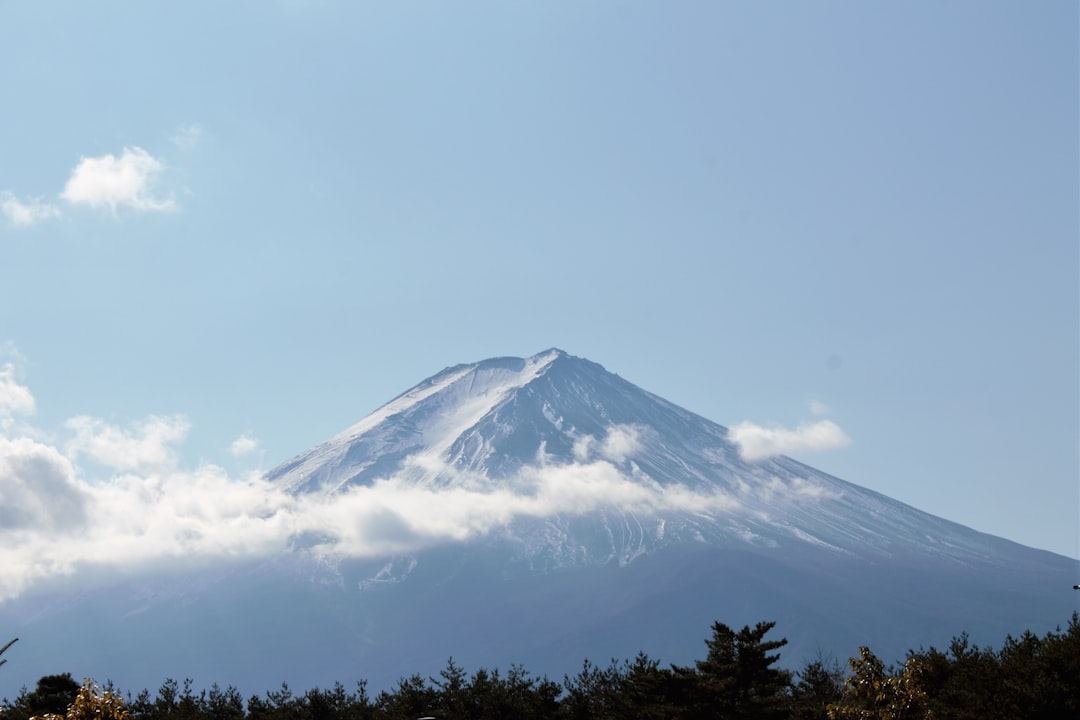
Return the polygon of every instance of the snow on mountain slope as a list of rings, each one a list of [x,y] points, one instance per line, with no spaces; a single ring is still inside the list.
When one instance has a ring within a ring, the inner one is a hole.
[[[858,555],[933,554],[967,563],[1002,553],[1001,541],[925,513],[782,456],[752,463],[743,459],[723,427],[645,391],[589,361],[552,349],[529,358],[499,358],[448,368],[401,395],[345,431],[269,473],[269,480],[296,493],[335,493],[389,479],[433,491],[465,486],[478,491],[509,490],[522,494],[536,493],[546,477],[570,478],[562,487],[583,493],[580,504],[557,513],[517,516],[503,533],[534,561],[548,555],[547,565],[562,566],[578,558],[625,563],[657,547],[683,542],[740,543],[764,547],[815,546],[832,552]],[[634,492],[632,501],[609,492],[608,498],[586,498],[589,479],[598,469],[617,474]]]
[[[506,362],[500,359],[474,365],[460,365],[446,369],[402,394],[346,430],[276,469],[270,475],[279,483],[295,491],[335,490],[358,478],[376,476],[412,451],[443,452],[463,433],[503,401],[508,394],[540,375],[562,354],[552,349],[521,362]]]
[[[725,428],[653,395],[590,362],[553,349],[529,358],[500,358],[448,368],[401,395],[350,428],[271,472],[267,479],[287,496],[294,515],[308,513],[288,549],[270,557],[236,557],[224,565],[173,567],[90,586],[58,584],[0,605],[0,625],[26,639],[10,679],[18,686],[59,670],[114,680],[123,688],[153,687],[167,677],[193,677],[197,683],[235,683],[246,692],[260,692],[286,681],[298,688],[364,678],[380,689],[411,673],[435,676],[451,655],[466,668],[524,666],[555,677],[574,672],[586,656],[601,661],[645,652],[666,662],[685,664],[701,657],[709,625],[718,620],[735,626],[773,619],[789,641],[782,661],[794,669],[823,650],[846,658],[864,644],[889,661],[920,645],[944,646],[956,633],[967,632],[976,645],[999,644],[1007,633],[1044,632],[1066,622],[1077,606],[1076,561],[973,531],[783,457],[747,462]],[[352,545],[334,534],[390,535],[402,543]]]

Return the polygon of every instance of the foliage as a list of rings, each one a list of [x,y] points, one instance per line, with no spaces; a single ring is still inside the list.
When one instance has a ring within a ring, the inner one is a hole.
[[[934,716],[929,706],[928,697],[923,687],[924,665],[920,658],[910,657],[899,673],[890,675],[886,672],[883,664],[866,646],[859,648],[860,657],[848,660],[853,674],[847,679],[847,687],[841,702],[829,707],[827,716],[832,720],[931,720]]]
[[[122,698],[110,689],[103,690],[98,686],[88,679],[78,688],[74,699],[68,706],[64,714],[54,713],[48,713],[30,720],[131,720],[130,714],[125,708]]]
[[[795,675],[794,681],[790,687],[789,716],[792,720],[827,720],[829,706],[839,703],[844,695],[845,681],[844,671],[835,657],[830,659],[820,657],[809,663]]]
[[[776,622],[758,622],[753,629],[747,626],[737,632],[717,621],[713,626],[713,637],[706,641],[708,652],[706,659],[696,663],[696,675],[693,692],[696,697],[696,710],[701,713],[719,713],[723,718],[764,720],[787,717],[786,691],[791,681],[790,673],[773,667],[781,655],[772,652],[786,645],[786,639],[765,640],[764,636],[775,626]],[[688,675],[686,669],[681,669],[682,674]]]
[[[371,720],[414,720],[419,717],[544,720],[656,720],[675,718],[831,720],[878,719],[989,720],[1080,717],[1080,617],[1074,614],[1067,628],[1039,636],[1029,633],[1007,638],[999,651],[972,645],[966,635],[959,635],[944,652],[934,648],[912,652],[898,668],[887,668],[868,647],[860,648],[846,674],[837,661],[820,658],[793,674],[776,666],[786,641],[766,639],[776,623],[762,622],[737,630],[717,621],[707,642],[705,658],[687,667],[664,665],[645,654],[601,666],[585,659],[579,672],[558,682],[530,675],[522,666],[513,666],[505,673],[483,667],[470,674],[451,658],[435,678],[412,674],[372,698],[362,680],[351,693],[342,685],[296,693],[286,685],[245,701],[234,686],[194,692],[192,680],[166,680],[153,695],[145,690],[123,702],[110,684],[101,689],[88,680],[79,687],[68,673],[41,677],[34,692],[24,691],[5,708],[3,720]]]

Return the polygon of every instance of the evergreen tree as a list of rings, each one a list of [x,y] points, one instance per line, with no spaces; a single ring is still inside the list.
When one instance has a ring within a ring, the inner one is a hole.
[[[651,659],[643,652],[638,654],[632,662],[626,663],[622,674],[619,696],[623,717],[635,720],[659,720],[679,716],[685,708],[687,697],[685,685],[681,684],[671,668],[661,668],[658,661]]]
[[[70,705],[74,703],[80,692],[81,688],[80,684],[74,680],[70,673],[44,676],[37,681],[36,689],[26,699],[26,707],[31,715],[64,715]]]
[[[708,652],[706,659],[696,662],[698,709],[706,716],[727,720],[784,718],[787,714],[787,690],[792,679],[789,672],[772,667],[781,656],[774,651],[786,645],[787,639],[765,641],[764,637],[777,623],[771,622],[758,622],[753,629],[748,626],[737,632],[720,622],[713,623],[713,637],[706,641]]]
[[[205,720],[245,720],[245,710],[242,698],[237,688],[230,686],[223,691],[216,682],[211,687],[209,693],[200,704]]]
[[[790,689],[791,698],[789,715],[792,720],[826,720],[829,706],[840,701],[844,690],[844,673],[836,659],[828,660],[820,658],[810,663],[797,673],[793,684]]]
[[[406,678],[402,678],[393,692],[382,691],[376,701],[376,705],[381,715],[389,720],[414,720],[421,717],[432,716],[438,698],[435,690],[428,685],[426,680],[417,673]]]

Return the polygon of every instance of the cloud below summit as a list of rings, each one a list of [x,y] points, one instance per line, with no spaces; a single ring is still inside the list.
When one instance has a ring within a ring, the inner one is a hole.
[[[743,422],[729,428],[728,439],[736,445],[743,460],[754,461],[766,459],[770,457],[806,451],[814,451],[834,449],[845,447],[851,443],[851,439],[837,424],[830,420],[822,420],[817,422],[800,424],[794,430],[778,426],[766,427],[749,422]]]
[[[608,509],[645,515],[671,511],[697,513],[724,512],[738,506],[739,499],[720,490],[698,492],[682,485],[661,486],[645,478],[628,476],[620,466],[638,447],[646,427],[614,426],[601,438],[583,438],[579,458],[565,463],[542,462],[497,481],[483,474],[457,470],[436,453],[419,453],[405,459],[397,471],[372,483],[337,492],[294,494],[267,481],[260,472],[234,475],[212,462],[183,468],[179,450],[191,427],[185,417],[173,414],[120,424],[89,416],[72,417],[56,434],[9,423],[0,427],[0,602],[17,596],[45,579],[97,570],[137,571],[180,562],[210,563],[226,559],[265,557],[286,552],[304,552],[317,558],[366,557],[415,551],[439,542],[465,540],[483,535],[517,519],[573,515]],[[15,367],[0,366],[0,418],[32,412],[35,402],[30,390],[14,381]],[[257,448],[254,438],[243,434],[231,450],[241,455]],[[421,481],[435,474],[446,482],[431,485]]]

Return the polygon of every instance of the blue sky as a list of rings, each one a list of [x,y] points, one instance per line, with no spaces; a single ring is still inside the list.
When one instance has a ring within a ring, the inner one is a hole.
[[[791,430],[833,422],[851,442],[809,443],[791,455],[836,475],[973,528],[1080,558],[1080,383],[1078,11],[1075,2],[745,3],[548,2],[380,3],[293,1],[174,4],[7,2],[0,11],[0,368],[0,431],[10,471],[25,452],[69,464],[67,480],[92,485],[163,462],[184,473],[212,466],[225,483],[275,465],[349,425],[402,391],[448,365],[559,347],[724,425]],[[22,485],[0,502],[35,494]]]

